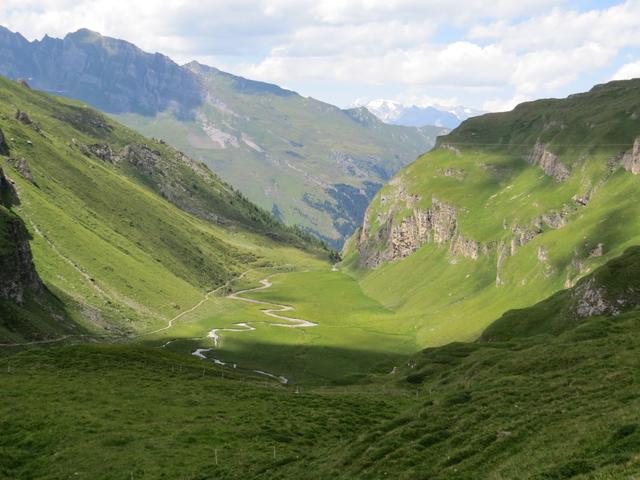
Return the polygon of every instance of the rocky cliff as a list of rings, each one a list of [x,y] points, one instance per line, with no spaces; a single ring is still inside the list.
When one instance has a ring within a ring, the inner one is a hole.
[[[43,293],[43,284],[35,269],[29,243],[29,235],[20,218],[6,208],[11,205],[5,199],[10,198],[15,199],[15,189],[0,167],[0,191],[3,201],[0,207],[0,299],[13,301],[19,304],[23,304],[28,293],[34,294]]]
[[[10,78],[28,78],[32,87],[87,101],[105,111],[113,113],[135,112],[147,115],[170,109],[184,116],[194,107],[200,104],[203,97],[202,88],[196,76],[163,55],[146,53],[130,43],[105,37],[85,29],[69,34],[62,39],[57,39],[46,36],[40,41],[29,42],[21,35],[0,27],[0,74]]]
[[[637,138],[634,142],[633,147],[631,150],[623,154],[621,161],[624,169],[636,175],[640,174],[640,138]]]
[[[548,150],[548,147],[538,141],[535,145],[533,149],[526,158],[527,162],[532,165],[540,167],[546,175],[550,176],[559,182],[567,180],[570,175],[570,171],[559,159],[557,155]]]
[[[424,244],[431,243],[438,245],[448,244],[451,255],[477,259],[480,254],[488,252],[491,247],[463,236],[459,230],[457,209],[433,196],[430,208],[424,209],[416,207],[422,199],[419,195],[409,194],[401,180],[397,178],[390,183],[396,187],[394,195],[382,196],[382,202],[390,204],[385,214],[381,214],[375,219],[378,226],[374,234],[372,231],[370,215],[365,215],[365,221],[357,237],[357,248],[359,252],[361,265],[372,269],[383,263],[408,257]],[[400,219],[399,212],[408,210],[412,213]]]

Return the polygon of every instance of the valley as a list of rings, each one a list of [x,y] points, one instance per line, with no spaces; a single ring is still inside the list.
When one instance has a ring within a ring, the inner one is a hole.
[[[32,41],[1,28],[0,72],[15,78],[27,72],[31,82],[0,79],[0,479],[158,479],[522,479],[632,480],[640,471],[640,202],[640,80],[613,81],[569,97],[521,103],[511,111],[469,117],[452,131],[438,127],[415,128],[384,124],[364,108],[344,110],[268,83],[252,81],[194,62],[181,66],[161,54],[150,55],[128,43],[84,29],[60,39]]]

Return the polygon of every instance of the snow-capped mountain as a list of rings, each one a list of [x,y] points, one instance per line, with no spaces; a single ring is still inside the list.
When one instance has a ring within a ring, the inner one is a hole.
[[[381,99],[369,101],[356,100],[355,105],[365,107],[384,122],[391,124],[419,127],[427,125],[432,125],[450,128],[456,128],[461,122],[470,117],[479,115],[486,112],[472,108],[461,106],[443,106],[435,105],[427,106],[405,105],[399,102]]]

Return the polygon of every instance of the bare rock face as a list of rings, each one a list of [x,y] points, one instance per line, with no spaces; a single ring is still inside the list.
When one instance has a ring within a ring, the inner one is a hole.
[[[544,263],[548,261],[548,251],[546,247],[544,246],[539,246],[537,252],[537,257],[539,261]]]
[[[574,296],[576,300],[575,313],[580,318],[585,318],[602,315],[610,315],[615,316],[621,313],[620,307],[624,304],[617,302],[613,302],[607,298],[607,293],[604,287],[596,285],[596,281],[592,279],[577,287]]]
[[[450,144],[444,143],[445,144],[441,144],[440,148],[448,150],[452,152],[457,156],[461,156],[462,154],[459,148],[455,147],[455,146]]]
[[[124,147],[118,155],[118,159],[126,161],[140,170],[149,175],[156,173],[162,174],[162,170],[157,169],[156,167],[161,160],[161,155],[144,145],[139,145],[134,144]]]
[[[546,175],[553,177],[558,182],[566,181],[570,175],[570,170],[559,160],[558,156],[548,150],[544,144],[537,142],[531,152],[526,159],[529,164],[540,167],[544,171]]]
[[[10,158],[8,161],[15,170],[26,180],[35,185],[36,183],[30,168],[27,160],[23,158]]]
[[[17,201],[17,195],[10,181],[4,174],[4,170],[0,169],[0,220],[0,243],[3,247],[0,251],[0,299],[11,300],[19,304],[23,303],[27,292],[37,293],[43,291],[43,285],[34,267],[29,242],[29,235],[21,220],[3,207],[10,207],[13,202]]]
[[[459,232],[457,218],[457,210],[452,206],[433,198],[431,207],[425,211],[414,207],[412,215],[405,218],[400,223],[394,223],[394,216],[390,215],[377,231],[373,238],[370,238],[370,229],[366,216],[365,222],[358,239],[358,245],[361,263],[370,268],[374,268],[385,262],[401,259],[409,256],[426,243],[433,243],[437,245],[449,244],[449,254],[474,259],[478,259],[480,255],[489,251],[489,247],[474,240],[466,238]],[[411,196],[407,196],[400,188],[400,195],[408,199],[410,204],[415,204],[416,200]]]
[[[32,119],[30,117],[26,112],[19,110],[18,109],[15,116],[16,120],[17,120],[26,125],[32,125],[33,123]]]
[[[2,168],[0,168],[0,205],[10,209],[11,207],[19,202],[18,196],[12,181],[6,177],[4,172]]]
[[[85,145],[86,153],[87,153],[96,157],[104,161],[113,163],[116,161],[116,157],[110,145],[108,144],[93,144],[91,145]]]
[[[531,241],[543,231],[538,227],[522,227],[517,225],[512,228],[512,236],[510,246],[510,254],[511,256],[515,255],[518,249]]]
[[[444,169],[438,169],[437,173],[446,177],[451,177],[459,179],[463,179],[465,175],[465,173],[464,169],[452,168],[446,168]]]
[[[604,245],[603,243],[599,243],[595,248],[591,250],[589,254],[589,258],[598,258],[603,256],[604,252]]]
[[[635,140],[635,141],[632,149],[624,154],[622,158],[622,164],[624,169],[630,172],[635,175],[640,174],[640,138]]]
[[[0,298],[14,301],[19,304],[23,304],[27,291],[37,293],[43,291],[43,285],[35,269],[29,244],[27,231],[18,217],[7,220],[2,220],[5,239],[11,247],[0,256]]]

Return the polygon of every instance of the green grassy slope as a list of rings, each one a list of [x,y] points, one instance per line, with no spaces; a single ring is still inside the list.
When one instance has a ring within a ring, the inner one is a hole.
[[[607,479],[634,478],[640,471],[640,399],[638,395],[640,338],[639,298],[635,273],[640,265],[640,246],[585,278],[584,282],[607,293],[603,295],[611,305],[622,305],[616,315],[565,317],[558,335],[532,335],[518,326],[532,318],[553,322],[545,302],[503,318],[490,329],[486,340],[427,349],[405,360],[391,373],[372,375],[366,381],[341,387],[281,386],[230,367],[222,367],[163,350],[125,346],[79,346],[35,350],[0,359],[0,379],[4,395],[0,407],[0,478],[27,478],[146,478],[397,479]],[[570,311],[577,297],[592,298],[580,283],[564,293],[558,311]],[[496,335],[510,332],[510,341],[496,341]]]
[[[205,168],[160,142],[148,140],[79,103],[51,97],[0,78],[0,124],[9,148],[0,158],[0,166],[15,183],[20,202],[12,208],[23,220],[32,237],[31,245],[37,269],[49,289],[66,305],[69,318],[95,333],[118,335],[139,332],[159,326],[202,299],[205,293],[249,268],[273,264],[314,264],[318,260],[296,247],[320,250],[297,231],[280,225],[267,213],[256,207]],[[15,119],[17,109],[28,114],[29,121]],[[21,340],[17,332],[10,340]]]
[[[608,83],[589,92],[560,100],[544,100],[523,104],[511,112],[486,115],[468,120],[446,137],[440,137],[438,147],[402,171],[375,197],[365,218],[365,232],[356,234],[346,251],[346,264],[360,280],[364,292],[418,326],[417,343],[424,346],[476,338],[493,319],[510,309],[526,307],[563,288],[574,284],[580,277],[640,241],[639,206],[637,199],[638,178],[632,171],[633,144],[640,135],[640,97],[638,93],[639,80]],[[433,222],[434,227],[420,239],[417,222]],[[378,269],[362,268],[379,262]]]
[[[398,373],[398,385],[410,385],[416,396],[415,404],[393,420],[360,437],[347,448],[335,448],[331,469],[319,458],[311,469],[322,468],[322,474],[312,478],[396,478],[465,479],[469,478],[576,479],[607,479],[634,478],[640,471],[640,398],[638,394],[640,337],[639,291],[637,272],[640,267],[640,247],[635,246],[586,277],[574,287],[529,308],[510,312],[489,327],[482,339],[474,343],[454,343],[441,347],[427,349],[412,358]],[[588,313],[578,307],[586,304],[596,308]],[[601,302],[592,295],[594,291],[601,291]]]
[[[145,134],[162,138],[210,166],[259,205],[275,212],[289,224],[298,224],[318,234],[335,247],[339,247],[360,223],[363,212],[375,192],[390,176],[433,146],[436,136],[447,130],[436,127],[415,128],[386,125],[364,109],[344,110],[272,85],[247,80],[193,62],[186,67],[202,81],[207,94],[204,103],[196,109],[192,119],[179,118],[168,112],[147,116],[133,113],[116,115],[119,120]]]

